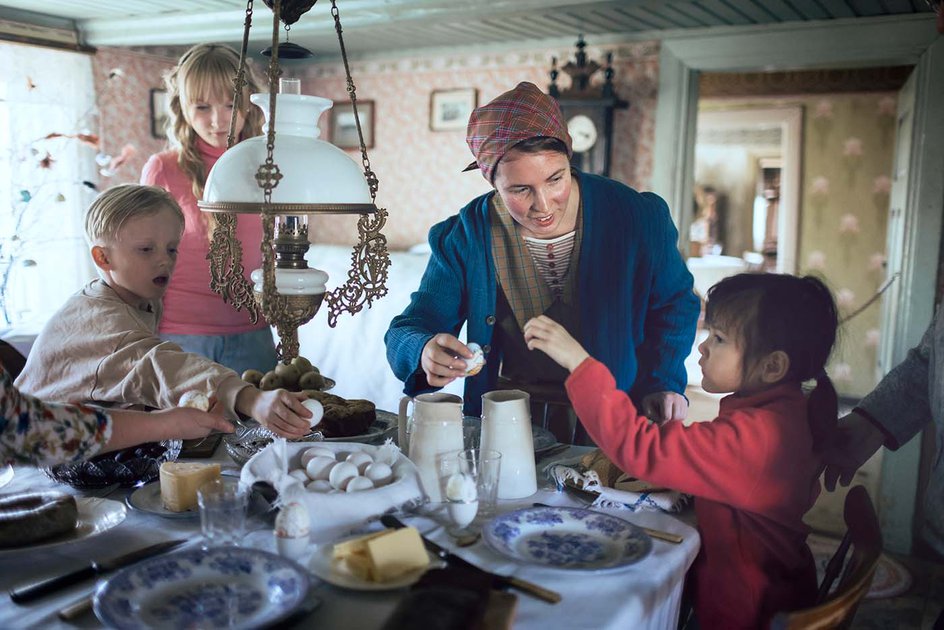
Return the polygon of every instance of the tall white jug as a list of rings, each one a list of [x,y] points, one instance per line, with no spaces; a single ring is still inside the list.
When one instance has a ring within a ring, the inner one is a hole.
[[[497,390],[482,395],[482,427],[481,448],[499,451],[502,455],[498,491],[498,499],[517,499],[530,496],[537,491],[536,470],[531,426],[530,405],[530,395],[520,390]]]
[[[406,396],[400,400],[398,423],[398,433],[400,448],[417,467],[422,485],[431,502],[442,502],[438,476],[438,458],[447,453],[463,450],[462,409],[462,399],[456,395],[444,393],[428,393],[417,395],[414,399]],[[413,401],[413,416],[407,416],[407,407]]]

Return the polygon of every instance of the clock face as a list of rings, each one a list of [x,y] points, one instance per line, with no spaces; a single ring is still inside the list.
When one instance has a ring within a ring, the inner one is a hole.
[[[572,139],[572,144],[574,152],[583,152],[587,151],[594,146],[598,137],[598,133],[596,125],[590,117],[579,113],[568,120],[568,131]]]

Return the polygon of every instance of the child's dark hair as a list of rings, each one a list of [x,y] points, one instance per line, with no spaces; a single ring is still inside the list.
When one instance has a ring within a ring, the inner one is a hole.
[[[706,319],[709,324],[737,335],[744,355],[743,374],[748,375],[763,357],[778,350],[786,353],[789,358],[789,368],[784,380],[801,382],[816,378],[816,386],[809,395],[808,404],[810,424],[816,450],[824,450],[833,436],[838,415],[837,393],[824,369],[836,339],[838,320],[837,310],[831,291],[818,279],[811,276],[800,277],[782,274],[746,273],[725,278],[710,289],[707,294]]]

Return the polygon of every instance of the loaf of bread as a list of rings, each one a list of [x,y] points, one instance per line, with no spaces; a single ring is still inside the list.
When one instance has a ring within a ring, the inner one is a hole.
[[[75,530],[78,518],[77,505],[74,496],[56,492],[32,492],[0,495],[0,547],[4,548],[24,546]]]
[[[581,460],[581,465],[588,470],[592,470],[598,474],[601,484],[606,487],[614,487],[616,482],[623,473],[600,449],[596,449],[583,456]]]
[[[326,438],[349,437],[363,435],[376,419],[376,406],[371,401],[359,399],[347,399],[328,393],[315,390],[305,390],[308,397],[319,401],[324,409],[324,414],[320,423],[313,429],[322,432]]]

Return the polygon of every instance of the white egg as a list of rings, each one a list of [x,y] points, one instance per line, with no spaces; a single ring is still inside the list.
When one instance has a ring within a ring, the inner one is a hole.
[[[351,479],[346,486],[346,493],[354,492],[371,489],[374,487],[374,483],[366,477],[362,476],[358,476]]]
[[[353,464],[357,467],[359,475],[363,475],[367,467],[374,461],[372,456],[363,451],[355,451],[347,457],[346,461]]]
[[[325,456],[334,459],[334,454],[332,451],[318,447],[314,447],[305,450],[300,457],[301,467],[303,468],[307,467],[308,462],[315,457],[320,456]]]
[[[364,474],[367,478],[374,482],[375,488],[386,484],[392,479],[392,469],[388,464],[380,462],[374,462],[367,467]]]
[[[306,485],[306,490],[313,492],[326,493],[332,491],[331,484],[326,480],[322,479],[318,479],[310,482]]]
[[[309,421],[312,428],[321,422],[324,414],[324,410],[323,406],[319,401],[312,399],[307,399],[302,401],[302,405],[312,412],[312,416]]]
[[[302,469],[296,469],[289,472],[288,474],[296,479],[297,479],[303,483],[307,483],[309,480],[309,478],[306,471]]]
[[[338,462],[331,470],[328,478],[332,487],[339,490],[344,490],[349,481],[358,475],[358,471],[356,466],[348,462]]]
[[[184,393],[181,397],[178,403],[178,407],[185,407],[194,408],[203,411],[209,411],[210,403],[209,399],[205,393],[191,390]]]
[[[321,456],[316,456],[309,461],[306,467],[306,473],[310,479],[329,479],[331,473],[337,462],[332,458]]]
[[[308,537],[310,529],[310,518],[307,508],[298,502],[292,502],[282,507],[275,519],[275,530],[276,536],[290,538]]]

